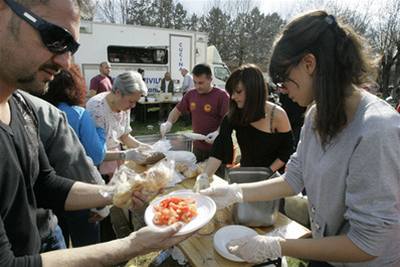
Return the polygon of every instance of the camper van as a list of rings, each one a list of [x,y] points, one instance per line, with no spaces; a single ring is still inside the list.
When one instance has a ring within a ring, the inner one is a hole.
[[[88,21],[82,21],[80,29],[80,48],[74,56],[74,62],[81,67],[86,83],[90,85],[90,79],[99,73],[99,63],[103,61],[109,61],[112,68],[111,76],[114,77],[123,72],[140,68],[145,70],[144,78],[149,90],[149,94],[156,93],[158,89],[165,72],[169,71],[174,82],[175,91],[179,91],[183,81],[183,78],[180,72],[180,68],[185,67],[190,71],[196,64],[206,62],[210,64],[215,78],[214,83],[218,86],[224,88],[226,79],[229,75],[229,70],[222,61],[217,50],[214,46],[207,48],[208,37],[207,33],[143,26],[120,24],[101,23]]]

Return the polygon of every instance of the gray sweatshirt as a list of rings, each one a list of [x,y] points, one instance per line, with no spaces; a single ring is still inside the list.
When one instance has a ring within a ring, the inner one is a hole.
[[[344,234],[358,247],[365,252],[378,257],[373,261],[357,263],[330,263],[335,266],[385,267],[390,266],[396,267],[400,266],[400,115],[387,103],[368,93],[363,92],[362,98],[353,120],[327,146],[325,150],[321,147],[317,134],[313,129],[313,118],[316,111],[315,106],[309,110],[301,134],[299,146],[288,163],[284,178],[297,193],[306,188],[309,201],[309,211],[313,238],[319,238]]]

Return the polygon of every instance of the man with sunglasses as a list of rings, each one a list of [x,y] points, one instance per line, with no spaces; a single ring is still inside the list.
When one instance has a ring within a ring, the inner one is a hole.
[[[40,238],[36,223],[36,212],[38,207],[57,209],[77,210],[103,206],[111,204],[111,200],[103,197],[98,192],[105,187],[77,182],[57,176],[50,166],[39,137],[37,115],[24,98],[16,92],[17,88],[26,89],[40,93],[45,91],[48,83],[60,69],[69,67],[72,56],[80,46],[77,42],[79,26],[79,8],[76,0],[24,0],[24,6],[13,0],[0,0],[0,62],[7,62],[7,68],[0,68],[0,142],[1,146],[0,163],[0,266],[87,266],[112,265],[128,260],[137,255],[170,246],[188,237],[172,237],[179,229],[181,225],[173,225],[160,232],[156,232],[146,227],[122,239],[92,246],[68,250],[61,250],[40,254]],[[134,193],[131,198],[135,206],[141,206],[145,200],[140,193]]]

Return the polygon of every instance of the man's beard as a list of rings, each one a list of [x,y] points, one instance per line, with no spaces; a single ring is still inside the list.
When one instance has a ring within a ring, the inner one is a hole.
[[[17,79],[18,84],[18,88],[37,96],[41,96],[45,94],[48,90],[48,85],[50,81],[39,82],[36,78],[36,74],[33,74],[23,77]]]
[[[30,93],[37,96],[41,96],[47,93],[49,85],[50,80],[39,81],[36,76],[37,76],[37,72],[30,74],[23,77],[18,78],[17,81],[20,88],[21,89]],[[49,69],[54,71],[56,76],[61,70],[61,68],[56,65],[51,63],[46,63],[48,64],[43,64],[39,69],[39,71],[46,71],[46,69]]]

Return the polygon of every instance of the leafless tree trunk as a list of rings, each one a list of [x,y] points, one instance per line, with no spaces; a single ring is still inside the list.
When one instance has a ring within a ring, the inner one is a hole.
[[[120,23],[125,24],[128,18],[129,12],[129,10],[132,4],[130,0],[98,0],[97,3],[98,10],[98,14],[103,21],[113,23]]]

